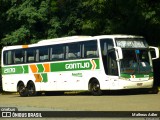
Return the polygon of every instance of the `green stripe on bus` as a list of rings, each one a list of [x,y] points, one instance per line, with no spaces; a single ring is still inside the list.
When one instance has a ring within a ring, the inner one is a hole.
[[[64,71],[68,71],[83,70],[91,70],[94,65],[93,64],[90,60],[85,60],[83,61],[74,61],[70,62],[56,63],[51,63],[51,72]],[[94,60],[95,64],[95,69],[99,69],[100,67],[99,63],[99,59],[96,59]]]
[[[88,60],[78,61],[60,62],[50,63],[50,69],[51,71],[49,72],[67,71],[83,70],[89,70],[100,69],[99,60],[100,59],[96,59],[92,60]],[[27,65],[20,65],[22,66],[18,66],[4,67],[2,69],[2,74],[21,74],[25,73],[23,74],[29,73],[29,66]],[[44,68],[43,64],[34,64],[36,65],[38,69],[37,73],[42,73],[44,72]]]
[[[23,73],[29,73],[28,65],[24,65],[23,68],[24,72],[23,70]]]
[[[2,70],[2,74],[18,74],[29,73],[28,66],[29,65],[26,65],[22,66],[17,66],[7,67],[3,67]]]
[[[47,73],[42,73],[41,75],[43,79],[42,78],[42,82],[48,82],[48,80]]]
[[[10,67],[3,67],[2,70],[2,74],[22,74],[23,73],[23,69],[22,66],[14,66]]]
[[[44,70],[44,68],[42,64],[37,64],[38,69],[38,73],[45,71]]]

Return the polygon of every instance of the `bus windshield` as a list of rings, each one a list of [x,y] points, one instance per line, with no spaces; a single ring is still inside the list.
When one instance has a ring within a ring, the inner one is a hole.
[[[146,49],[124,49],[122,50],[123,52],[123,58],[120,62],[121,75],[122,74],[133,74],[131,75],[136,74],[142,73],[146,74],[151,73],[153,71],[152,66],[152,65],[149,55],[150,55],[148,50]]]

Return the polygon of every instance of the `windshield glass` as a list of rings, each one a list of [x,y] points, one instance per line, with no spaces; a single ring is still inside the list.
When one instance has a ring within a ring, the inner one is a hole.
[[[123,49],[123,58],[120,62],[121,73],[131,74],[144,73],[148,73],[152,72],[151,61],[149,58],[149,53],[147,49]]]

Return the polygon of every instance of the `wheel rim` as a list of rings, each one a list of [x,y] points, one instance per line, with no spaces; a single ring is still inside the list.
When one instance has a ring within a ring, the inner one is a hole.
[[[28,87],[28,93],[30,96],[34,96],[36,93],[34,83],[29,83],[27,89]]]
[[[100,86],[99,83],[95,82],[94,82],[92,86],[92,91],[95,92],[99,91],[100,90]]]
[[[22,94],[25,92],[25,86],[24,85],[20,85],[19,88],[19,93]]]
[[[89,85],[89,89],[92,95],[97,96],[102,95],[102,90],[101,92],[99,81],[97,80],[92,80]]]
[[[25,97],[23,96],[28,96],[28,92],[26,88],[23,83],[20,83],[18,87],[18,91],[20,95],[20,96]]]

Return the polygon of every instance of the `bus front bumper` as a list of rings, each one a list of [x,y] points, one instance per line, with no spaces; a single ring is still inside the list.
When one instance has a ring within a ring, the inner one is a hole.
[[[131,89],[146,88],[152,88],[153,86],[153,80],[149,80],[137,81],[124,80],[118,79],[120,80],[114,80],[110,82],[110,90],[114,90],[127,89]]]

